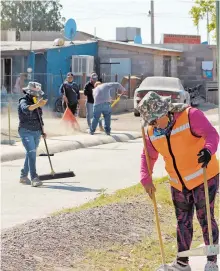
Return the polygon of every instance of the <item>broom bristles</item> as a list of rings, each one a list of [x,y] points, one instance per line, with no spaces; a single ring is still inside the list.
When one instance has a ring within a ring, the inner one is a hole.
[[[41,181],[48,180],[58,179],[67,178],[75,177],[75,175],[73,171],[70,171],[66,172],[56,173],[53,175],[54,174],[50,174],[40,175],[39,178]]]

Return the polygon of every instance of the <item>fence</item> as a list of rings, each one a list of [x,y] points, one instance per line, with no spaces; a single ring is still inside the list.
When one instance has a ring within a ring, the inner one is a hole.
[[[4,108],[8,101],[16,102],[23,94],[22,88],[26,86],[29,81],[36,81],[42,84],[42,88],[48,100],[48,106],[51,108],[49,109],[55,111],[55,105],[57,100],[60,96],[59,91],[60,86],[62,82],[61,76],[60,74],[38,73],[32,74],[22,73],[18,75],[6,75],[1,78],[1,108]],[[114,75],[110,75],[102,74],[99,79],[103,82],[118,82],[122,84],[128,91],[128,97],[133,98],[134,93],[135,89],[139,86],[143,79],[143,75],[136,75],[138,76],[130,75],[124,76],[116,74]],[[89,77],[84,74],[81,76],[74,76],[74,80],[78,85],[81,90],[83,90],[84,86],[89,79]],[[64,75],[62,79],[65,79]]]

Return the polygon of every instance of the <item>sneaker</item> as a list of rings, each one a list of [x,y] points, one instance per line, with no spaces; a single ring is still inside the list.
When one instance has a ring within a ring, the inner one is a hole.
[[[25,177],[21,177],[20,179],[20,183],[25,184],[31,184],[31,183],[30,179],[26,176]]]
[[[39,179],[37,176],[36,178],[35,178],[31,181],[31,185],[34,187],[37,187],[42,185],[43,184]]]
[[[169,267],[169,271],[192,271],[191,268],[188,263],[185,263],[180,261],[176,261]]]
[[[218,265],[214,262],[208,261],[206,265],[205,264],[205,269],[203,270],[208,271],[219,271]]]

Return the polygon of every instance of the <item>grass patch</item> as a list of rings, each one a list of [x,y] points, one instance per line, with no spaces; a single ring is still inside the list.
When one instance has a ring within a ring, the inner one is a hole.
[[[150,271],[154,270],[161,265],[161,260],[159,244],[156,230],[156,226],[152,235],[135,244],[119,244],[116,239],[114,246],[108,246],[104,249],[94,249],[91,251],[85,251],[85,259],[77,263],[77,267],[85,268],[89,266],[89,270],[104,271],[132,271],[130,270]],[[167,177],[155,181],[157,191],[156,196],[160,217],[162,234],[163,236],[166,261],[168,263],[172,262],[176,256],[177,247],[176,244],[176,221],[175,214],[171,197],[170,188]],[[55,213],[55,215],[62,213],[76,212],[88,209],[115,203],[120,203],[128,201],[132,201],[141,200],[146,201],[146,206],[151,203],[150,199],[146,196],[146,193],[141,185],[139,184],[128,188],[116,191],[113,195],[109,195],[103,190],[97,198],[81,206],[62,210],[62,211]],[[203,242],[202,233],[200,226],[196,218],[194,221],[194,234],[192,247],[196,247]],[[215,210],[217,219],[219,219],[219,197],[217,197]]]
[[[139,243],[132,245],[126,245],[118,244],[105,250],[98,250],[88,251],[85,259],[81,264],[89,265],[92,270],[101,270],[124,271],[136,270],[147,271],[153,271],[161,265],[161,261],[159,244],[156,229],[153,234]],[[164,246],[166,258],[166,262],[169,263],[175,259],[177,250],[176,241],[176,220],[173,205],[171,199],[169,186],[163,180],[157,182],[157,191],[156,196],[160,214],[160,218],[163,222],[161,224],[161,228],[164,242]],[[202,243],[203,241],[201,228],[196,218],[194,221],[194,234],[192,247],[196,247]],[[216,218],[219,219],[219,196],[216,199]],[[140,194],[144,196],[142,192]]]
[[[53,213],[52,215],[58,215],[64,213],[78,212],[84,210],[103,206],[115,203],[123,202],[129,200],[131,200],[136,197],[141,195],[145,195],[146,197],[146,193],[144,190],[142,185],[141,184],[137,184],[128,188],[118,190],[114,193],[109,195],[105,192],[107,191],[103,189],[99,194],[99,196],[93,200],[79,206],[71,208],[65,208],[59,211]],[[156,180],[155,181],[156,188],[159,185],[168,181],[168,177],[164,177]],[[166,201],[165,196],[161,195],[161,197],[165,199]]]

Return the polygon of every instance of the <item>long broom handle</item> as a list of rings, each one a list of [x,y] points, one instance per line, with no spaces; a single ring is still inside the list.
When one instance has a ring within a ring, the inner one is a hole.
[[[46,148],[46,150],[49,161],[51,169],[51,174],[53,175],[55,174],[55,170],[54,172],[52,164],[50,157],[48,148],[47,143],[45,138],[43,136],[45,146]],[[40,123],[42,134],[44,133],[43,129],[43,125],[39,112],[38,108],[37,107],[37,112]]]
[[[159,240],[161,254],[162,260],[163,265],[165,265],[165,256],[164,247],[163,243],[161,230],[160,225],[158,210],[156,200],[155,194],[153,191],[152,195],[152,199],[154,208],[155,217],[156,221],[157,232]],[[146,137],[144,127],[142,127],[142,135],[144,146],[144,148],[146,160],[147,165],[149,174],[151,175],[152,173],[150,167],[150,160],[148,155],[147,148]]]
[[[11,106],[9,101],[8,106],[8,124],[9,138],[9,145],[11,145]]]
[[[213,245],[213,239],[212,230],[211,219],[210,208],[209,193],[207,179],[206,168],[203,169],[204,180],[205,196],[206,204],[207,218],[208,226],[209,242],[210,245]]]
[[[62,72],[60,69],[61,80],[62,82],[62,87],[64,91],[64,95],[66,96],[66,91],[64,86],[64,82]],[[68,103],[65,102],[67,109],[68,107]]]

